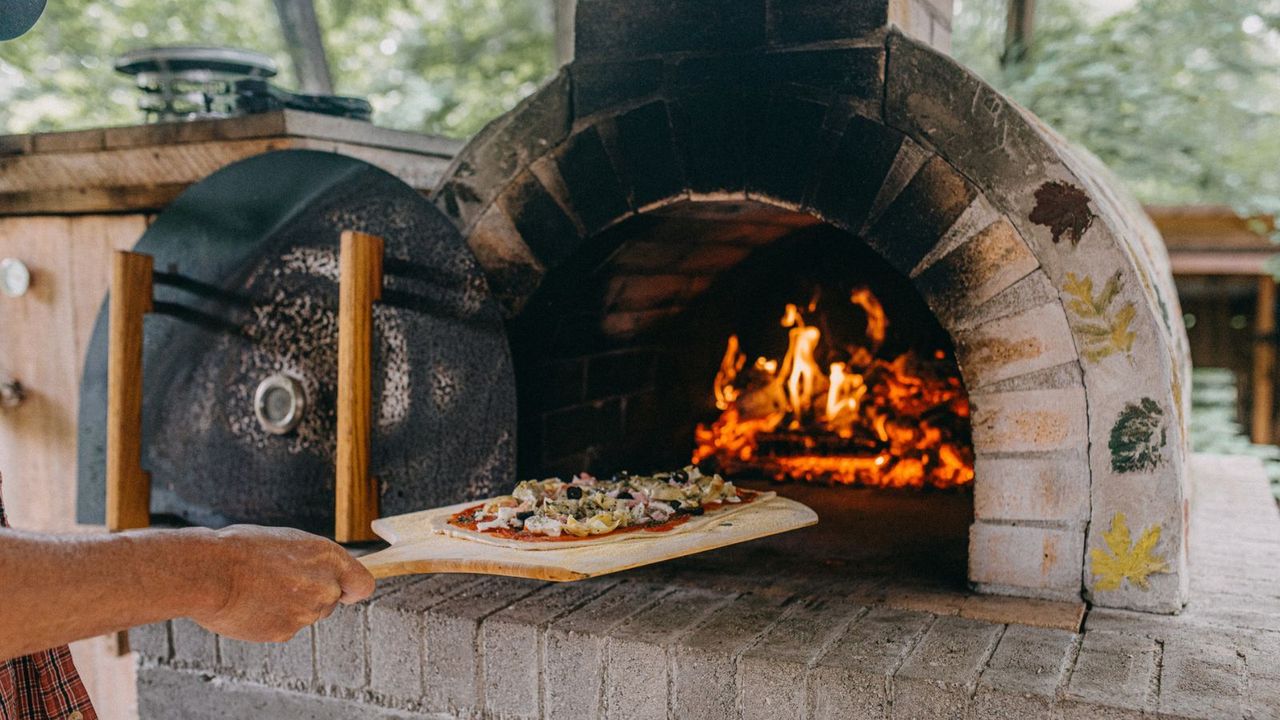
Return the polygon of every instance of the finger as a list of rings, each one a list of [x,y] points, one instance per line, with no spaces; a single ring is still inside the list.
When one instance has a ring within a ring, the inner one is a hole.
[[[326,605],[320,612],[316,620],[319,621],[327,618],[334,612],[337,607],[338,603],[336,602]]]
[[[344,551],[345,561],[339,577],[339,584],[342,591],[339,601],[345,604],[351,604],[369,597],[375,588],[376,581],[365,566]]]

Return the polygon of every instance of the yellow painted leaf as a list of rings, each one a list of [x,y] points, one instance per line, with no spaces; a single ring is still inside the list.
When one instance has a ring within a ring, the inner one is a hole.
[[[1136,543],[1132,541],[1125,514],[1117,513],[1112,520],[1110,529],[1102,535],[1106,548],[1093,548],[1090,553],[1092,564],[1091,572],[1096,579],[1095,588],[1102,591],[1120,589],[1125,579],[1144,590],[1149,588],[1148,578],[1151,574],[1167,572],[1168,566],[1165,560],[1154,552],[1160,538],[1161,530],[1159,525],[1150,526],[1141,534]]]

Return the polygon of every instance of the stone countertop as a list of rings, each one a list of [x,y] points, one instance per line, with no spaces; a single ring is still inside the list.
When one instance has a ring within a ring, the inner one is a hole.
[[[1048,717],[1275,718],[1280,700],[1280,521],[1260,468],[1253,459],[1199,455],[1193,466],[1196,494],[1191,518],[1192,601],[1180,616],[1090,609],[1080,632],[1071,632],[1071,604],[973,595],[951,581],[861,576],[749,546],[586,582],[560,585],[506,578],[440,575],[387,582],[370,601],[344,609],[283,645],[252,645],[214,637],[185,620],[140,628],[133,637],[142,657],[139,692],[142,717],[225,718],[259,716],[279,718],[577,717],[646,718]]]

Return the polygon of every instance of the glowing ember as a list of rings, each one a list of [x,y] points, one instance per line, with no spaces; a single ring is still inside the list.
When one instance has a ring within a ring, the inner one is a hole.
[[[822,480],[876,486],[949,488],[971,483],[974,474],[969,436],[969,405],[953,362],[941,349],[924,358],[912,350],[889,360],[879,355],[889,326],[883,306],[868,289],[854,289],[849,300],[867,316],[863,343],[835,349],[825,344],[819,325],[805,324],[805,314],[794,304],[787,305],[780,325],[788,329],[789,347],[781,361],[760,356],[749,368],[736,335],[730,336],[713,388],[716,407],[723,412],[713,424],[697,426],[694,463],[713,458],[726,473],[761,472],[776,479]],[[824,371],[818,357],[837,357]],[[809,314],[819,313],[817,298],[805,308]]]

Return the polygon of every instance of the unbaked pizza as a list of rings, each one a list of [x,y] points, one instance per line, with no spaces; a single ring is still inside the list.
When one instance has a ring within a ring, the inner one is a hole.
[[[702,529],[721,521],[740,508],[772,498],[776,494],[740,488],[717,474],[706,475],[693,465],[677,471],[647,475],[618,474],[606,480],[582,473],[566,481],[558,478],[520,482],[510,495],[496,497],[438,519],[433,529],[444,534],[492,544],[525,549],[556,549]]]

